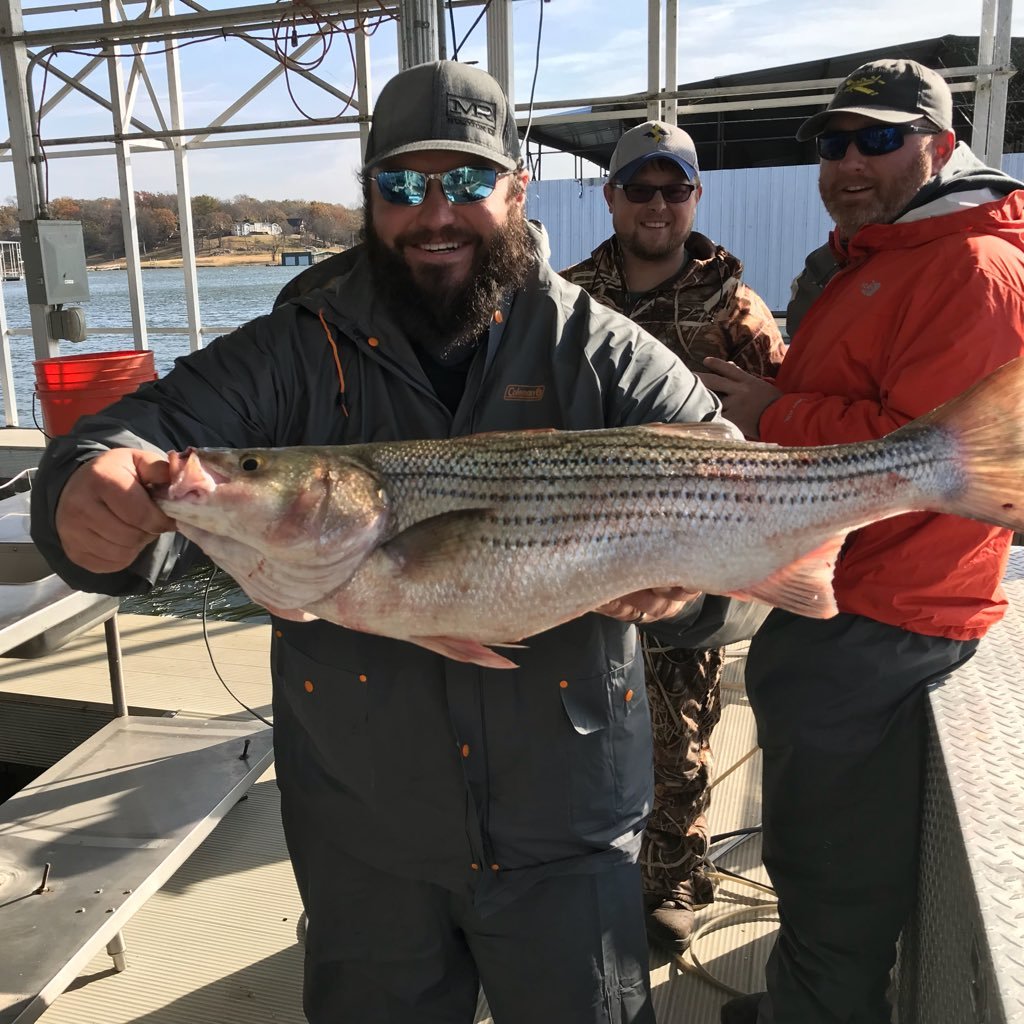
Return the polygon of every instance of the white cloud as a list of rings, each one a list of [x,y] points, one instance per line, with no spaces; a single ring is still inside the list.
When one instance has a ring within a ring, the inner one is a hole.
[[[977,35],[981,20],[981,0],[861,0],[856,4],[802,0],[686,0],[680,4],[678,70],[683,82],[890,45],[943,34]],[[647,89],[647,4],[639,0],[555,0],[544,6],[544,31],[536,94],[538,100],[597,98]],[[193,190],[225,197],[244,191],[264,199],[297,196],[349,203],[359,200],[354,178],[359,146],[354,142],[243,148],[194,151],[191,160]],[[188,125],[200,125],[214,117],[272,67],[269,57],[236,40],[215,40],[183,48],[180,53],[184,107]],[[89,197],[118,193],[113,157],[50,161],[50,193]],[[520,103],[529,98],[540,0],[513,4],[516,98]],[[61,136],[110,131],[110,114],[79,95],[67,99],[44,120],[44,134]],[[300,119],[281,77],[236,116],[235,121]],[[384,24],[371,40],[373,96],[397,70],[395,26]],[[167,154],[139,154],[134,161],[136,188],[158,191],[174,190],[173,163]],[[351,86],[351,60],[345,40],[338,37],[318,73],[345,91]],[[290,80],[299,102],[315,115],[333,114],[340,102],[323,94],[317,96],[294,75]],[[486,63],[486,34],[481,21],[460,56]],[[479,9],[459,8],[456,13],[458,36],[461,40]],[[0,163],[0,196],[15,192],[10,163]],[[149,61],[155,89],[166,92],[161,57]],[[88,78],[89,87],[106,94],[106,73],[100,68]],[[84,64],[84,58],[61,57],[59,67],[70,74]],[[138,116],[152,123],[155,119],[142,90]],[[1014,16],[1014,25],[1024,32],[1024,2]],[[47,88],[50,96],[60,83],[51,76]],[[545,175],[555,164],[545,158]]]

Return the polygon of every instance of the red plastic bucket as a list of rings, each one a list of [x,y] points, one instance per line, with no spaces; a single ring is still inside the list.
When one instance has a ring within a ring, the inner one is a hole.
[[[152,351],[131,351],[88,354],[35,361],[36,391],[40,404],[44,430],[49,437],[67,434],[81,416],[98,412],[136,390],[140,383],[157,379]]]
[[[97,383],[111,376],[127,376],[139,381],[153,379],[156,373],[152,350],[126,350],[115,352],[93,353],[37,360],[33,362],[37,385],[49,390],[57,390],[69,385],[93,382]]]
[[[156,375],[152,373],[142,374],[115,374],[111,373],[91,379],[77,379],[70,377],[63,379],[59,385],[53,385],[37,381],[35,386],[36,392],[60,392],[87,389],[106,389],[120,387],[131,390],[140,383],[154,379]]]

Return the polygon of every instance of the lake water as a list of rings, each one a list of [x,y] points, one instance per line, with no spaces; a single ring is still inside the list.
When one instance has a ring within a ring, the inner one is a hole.
[[[201,322],[212,327],[233,328],[269,311],[280,288],[303,268],[256,265],[197,268]],[[150,269],[142,272],[146,323],[151,327],[186,327],[187,318],[181,269]],[[126,598],[121,605],[125,612],[195,617],[201,614],[209,568],[198,568],[181,580],[168,585],[145,598]],[[90,300],[82,303],[88,326],[130,327],[131,319],[126,272],[120,271],[98,271],[89,273]],[[31,336],[18,334],[9,340],[20,427],[32,427],[41,417],[33,405],[35,355]],[[251,603],[223,573],[218,573],[210,587],[209,614],[212,618],[259,620],[268,618],[265,610]],[[149,335],[158,374],[162,375],[172,367],[174,359],[189,352],[187,332],[180,335]],[[60,355],[131,349],[134,344],[130,334],[90,335],[84,343],[62,342]],[[3,282],[3,295],[9,328],[31,326],[24,282]],[[207,344],[215,335],[204,335]],[[0,424],[5,423],[0,410]]]
[[[269,312],[279,289],[303,267],[251,265],[196,268],[202,325],[227,328],[237,327],[258,315]],[[178,327],[187,332],[187,313],[181,269],[149,269],[141,272],[146,322],[149,327]],[[89,273],[90,300],[81,303],[88,327],[131,327],[127,274],[123,271],[94,271]],[[33,413],[34,350],[31,336],[18,334],[9,339],[20,427],[31,427],[41,419],[37,406]],[[61,342],[60,356],[134,348],[131,334],[92,334],[82,343]],[[24,281],[3,282],[3,295],[9,328],[26,328],[31,325]],[[187,333],[179,335],[149,335],[158,373],[163,374],[170,369],[175,358],[190,351]],[[204,334],[207,345],[215,336]],[[0,426],[6,424],[0,410]]]

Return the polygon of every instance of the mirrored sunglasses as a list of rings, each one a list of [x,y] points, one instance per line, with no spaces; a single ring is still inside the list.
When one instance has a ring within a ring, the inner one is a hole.
[[[381,195],[387,202],[398,205],[416,206],[424,201],[430,181],[435,180],[439,181],[444,195],[451,204],[461,205],[482,201],[493,193],[498,179],[512,173],[511,171],[498,171],[492,168],[464,166],[441,172],[427,173],[410,170],[382,170],[373,175]]]
[[[659,191],[667,204],[679,204],[688,201],[697,186],[689,183],[676,183],[657,186],[637,183],[625,184],[614,182],[611,186],[622,190],[627,200],[638,204],[650,202]]]
[[[890,125],[876,124],[866,126],[854,131],[825,131],[816,138],[818,156],[825,160],[832,161],[840,160],[845,156],[850,142],[854,141],[862,156],[871,157],[886,155],[902,148],[906,134],[938,134],[940,129],[923,126],[909,125]]]

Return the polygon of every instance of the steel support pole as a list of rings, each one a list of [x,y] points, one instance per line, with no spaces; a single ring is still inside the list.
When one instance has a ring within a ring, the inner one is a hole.
[[[989,115],[989,126],[987,136],[987,164],[996,169],[1001,169],[1004,146],[1006,111],[1008,96],[1009,75],[1005,73],[998,73],[992,77],[992,91]],[[1012,0],[1000,0],[995,22],[993,62],[1000,66],[1009,66],[1011,59],[1012,24]]]
[[[647,105],[647,116],[649,120],[661,120],[661,106],[660,93],[662,89],[661,78],[661,0],[648,0],[648,92],[651,97]]]
[[[399,40],[399,57],[401,70],[423,63],[438,60],[438,33],[437,24],[438,8],[435,0],[400,0],[398,24]]]
[[[369,38],[361,25],[357,30],[354,42],[356,58],[357,86],[356,95],[359,118],[360,157],[365,161],[365,157],[370,127],[371,103],[371,66],[369,44]]]
[[[189,350],[195,351],[202,347],[201,320],[196,267],[188,154],[180,136],[170,140],[174,159],[177,190],[179,231],[181,243],[182,264],[189,335]],[[168,95],[172,128],[176,130],[183,128],[184,123],[179,59],[177,47],[169,47],[166,56]],[[169,17],[175,14],[174,0],[164,0],[164,14]]]
[[[1008,96],[1009,73],[999,71],[994,73],[982,72],[976,78],[971,147],[977,157],[990,167],[1001,168],[1004,144],[1006,108]],[[979,35],[978,62],[979,67],[1007,67],[1011,61],[1012,0],[983,0],[982,17]]]
[[[678,24],[679,0],[666,0],[665,29],[665,86],[668,94],[678,90]],[[666,97],[663,102],[662,119],[673,126],[677,123],[677,100]]]
[[[139,245],[130,144],[122,138],[130,120],[130,112],[127,108],[122,65],[116,43],[109,47],[106,53],[111,97],[117,171],[122,208],[122,226],[125,249],[126,270],[135,349],[148,349],[141,275],[141,258]],[[103,11],[105,22],[113,24],[117,19],[118,6],[115,0],[105,0]]]
[[[973,127],[970,145],[976,156],[984,162],[987,155],[993,76],[981,73],[977,75],[974,96]],[[983,0],[981,24],[979,33],[978,62],[979,66],[991,65],[994,48],[994,38],[996,15],[998,0]]]
[[[34,114],[30,97],[28,52],[24,42],[14,39],[24,31],[20,0],[7,0],[0,4],[0,68],[2,72],[14,175],[20,221],[32,221],[44,214],[45,196],[41,195],[39,155],[34,148]],[[52,307],[45,304],[29,303],[35,358],[50,358],[59,354],[59,341],[49,333],[48,315]],[[6,409],[8,393],[13,394],[6,330],[3,337],[5,371],[3,383]]]
[[[118,624],[118,613],[116,609],[104,622],[105,641],[108,663],[108,670],[110,679],[113,711],[117,717],[125,717],[129,714],[123,677],[121,645]]]
[[[512,21],[513,17],[512,0],[492,0],[486,14],[487,56],[487,70],[497,80],[508,98],[510,107],[514,108],[514,59]]]

